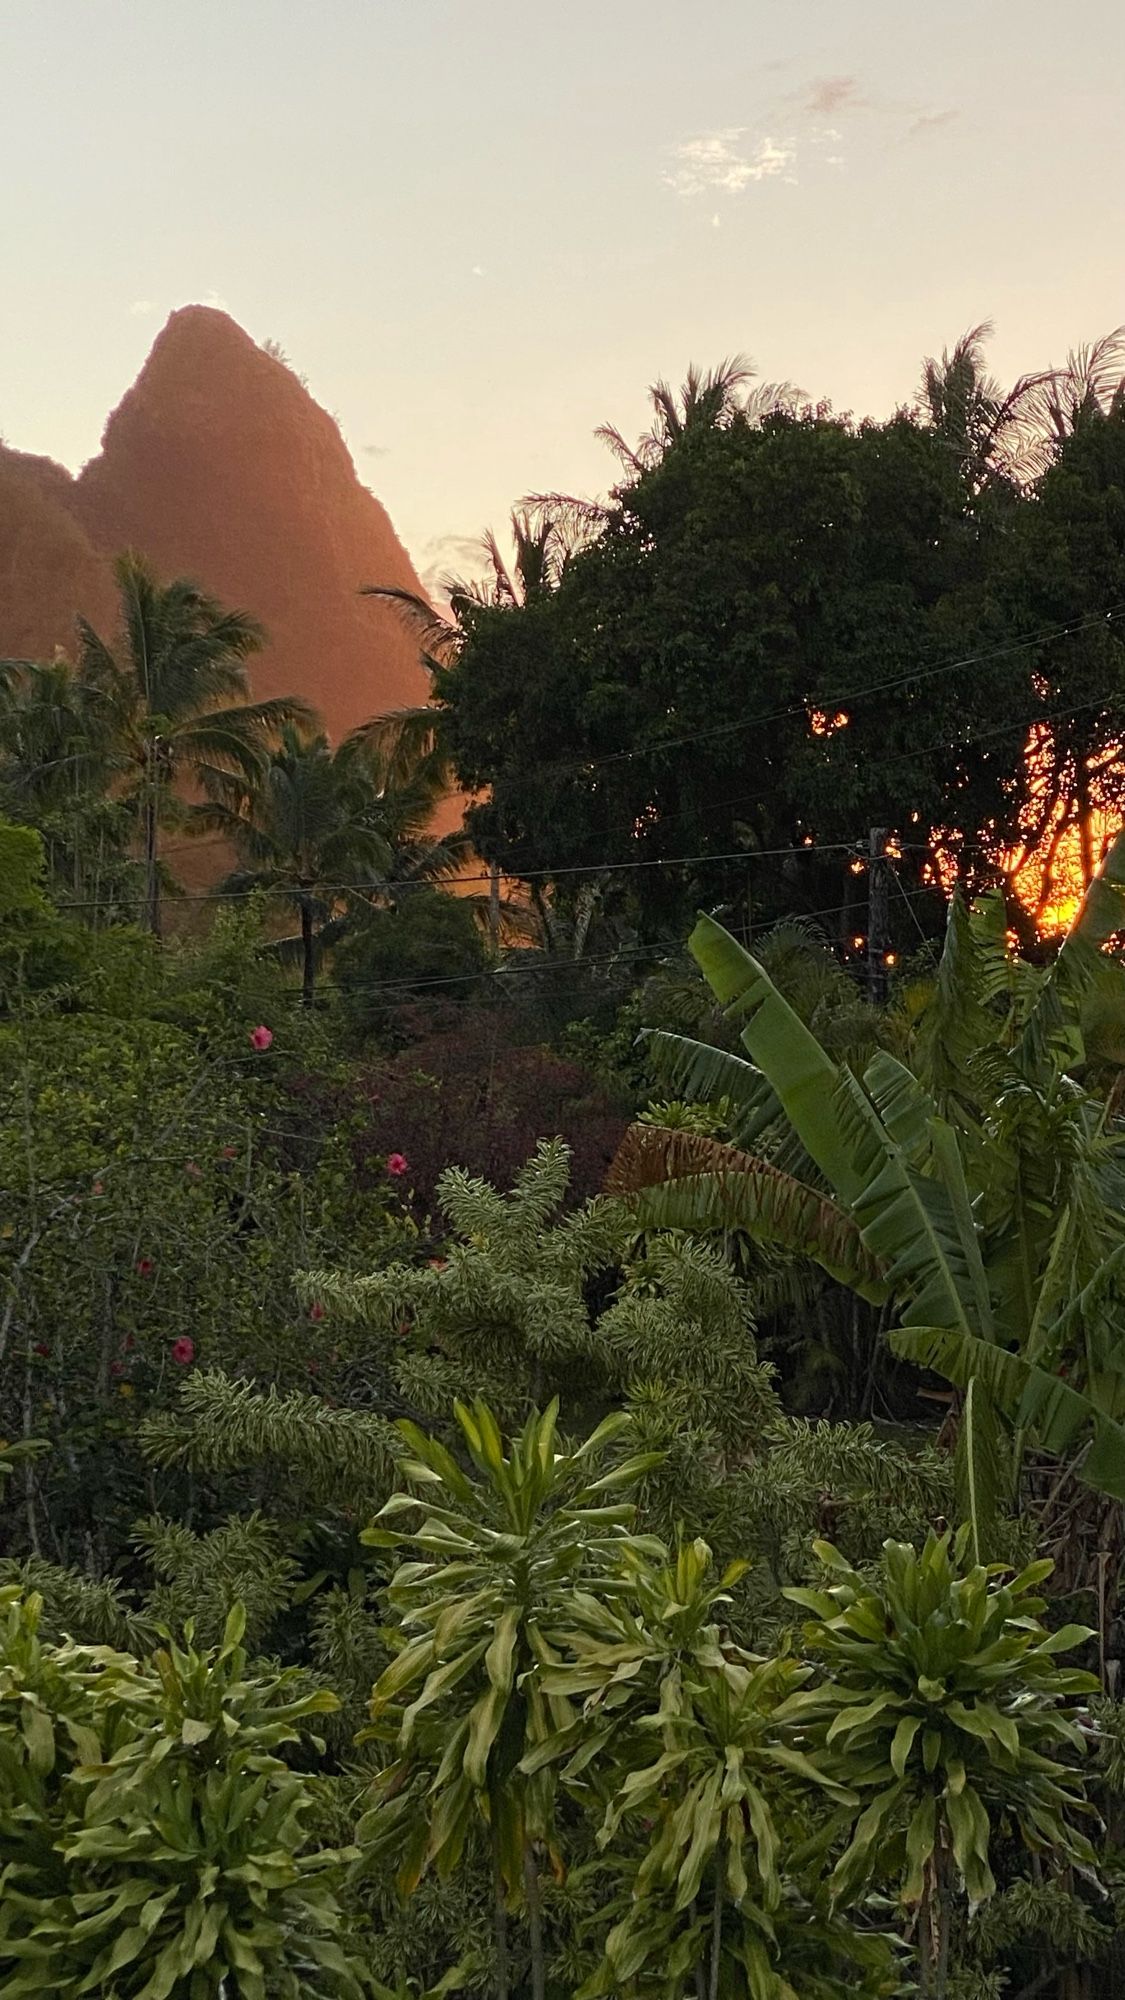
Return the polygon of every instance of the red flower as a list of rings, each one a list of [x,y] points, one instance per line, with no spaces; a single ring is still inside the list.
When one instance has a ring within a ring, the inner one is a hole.
[[[50,1352],[49,1346],[46,1343],[40,1342],[35,1344],[34,1349],[35,1354],[45,1358],[49,1356]]]
[[[154,1268],[152,1260],[148,1256],[143,1256],[137,1259],[135,1267],[137,1274],[143,1277],[148,1277],[152,1275]]]
[[[399,1152],[393,1152],[388,1156],[386,1167],[388,1174],[397,1177],[404,1176],[409,1170],[409,1164],[405,1156]]]
[[[252,1048],[258,1051],[264,1051],[270,1048],[274,1039],[272,1031],[268,1026],[261,1024],[250,1030],[249,1039]]]
[[[110,1365],[110,1372],[113,1377],[121,1377],[125,1372],[125,1364],[119,1359],[113,1361]]]
[[[181,1336],[174,1341],[170,1351],[172,1360],[180,1366],[189,1365],[193,1361],[195,1353],[194,1342],[189,1336]]]
[[[128,1352],[132,1351],[135,1345],[135,1336],[131,1333],[127,1333],[122,1341],[122,1352]]]
[[[446,1268],[447,1262],[445,1258],[436,1257],[428,1260],[428,1267],[439,1271]]]
[[[227,1144],[221,1150],[221,1158],[225,1160],[233,1160],[238,1157],[238,1148],[232,1144]]]
[[[313,1301],[308,1308],[308,1316],[311,1321],[318,1322],[324,1319],[325,1315],[325,1308],[322,1302],[318,1301]]]
[[[95,1196],[101,1196],[104,1191],[103,1184],[99,1179],[93,1182],[92,1191]]]

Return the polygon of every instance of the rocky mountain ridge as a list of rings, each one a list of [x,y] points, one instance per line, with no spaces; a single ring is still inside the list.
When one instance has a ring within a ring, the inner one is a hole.
[[[108,637],[116,625],[110,560],[124,546],[139,549],[163,576],[190,575],[227,605],[249,611],[266,626],[267,648],[250,666],[255,698],[297,692],[317,708],[333,738],[374,714],[425,699],[429,688],[414,643],[392,610],[356,593],[364,583],[384,583],[418,592],[420,582],[383,506],[362,484],[336,424],[282,359],[260,347],[225,312],[192,304],[170,315],[136,381],[107,420],[100,451],[75,478],[51,460],[0,447],[0,655],[49,657],[57,646],[70,651],[76,614],[83,613]]]

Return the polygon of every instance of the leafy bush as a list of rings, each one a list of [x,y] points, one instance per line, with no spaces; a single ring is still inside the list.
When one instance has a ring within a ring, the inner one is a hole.
[[[440,1174],[451,1164],[495,1183],[508,1186],[543,1136],[564,1138],[572,1153],[571,1199],[579,1201],[599,1190],[627,1122],[615,1097],[589,1071],[537,1044],[521,1046],[516,1018],[499,1008],[472,1011],[460,1026],[421,1039],[370,1074],[367,1085],[371,1127],[356,1149],[359,1164],[378,1163],[396,1149],[410,1162],[412,1184],[423,1205],[431,1202]]]
[[[310,1781],[287,1766],[280,1752],[305,1738],[307,1719],[337,1706],[329,1692],[300,1693],[293,1671],[249,1674],[240,1612],[231,1615],[220,1647],[202,1653],[169,1640],[147,1664],[103,1648],[45,1644],[38,1636],[39,1601],[9,1589],[0,1594],[4,1624],[0,1634],[0,1979],[7,1999],[83,1992],[112,1993],[117,2000],[205,2000],[207,1996],[238,1995],[240,2000],[359,1995],[363,1979],[339,1938],[344,1921],[338,1893],[350,1856],[314,1847],[307,1824],[313,1802]]]

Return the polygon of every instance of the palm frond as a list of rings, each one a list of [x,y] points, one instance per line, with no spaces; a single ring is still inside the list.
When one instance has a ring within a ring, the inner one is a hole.
[[[646,1228],[712,1231],[742,1230],[757,1240],[816,1261],[827,1272],[869,1299],[880,1303],[889,1295],[885,1269],[866,1247],[854,1220],[834,1202],[769,1164],[704,1134],[640,1124],[630,1127],[608,1172],[607,1192],[635,1196],[638,1219]]]
[[[401,587],[373,585],[361,586],[358,595],[379,599],[392,608],[406,626],[419,640],[423,664],[444,666],[452,664],[460,647],[461,634],[456,624],[440,614],[426,597]]]

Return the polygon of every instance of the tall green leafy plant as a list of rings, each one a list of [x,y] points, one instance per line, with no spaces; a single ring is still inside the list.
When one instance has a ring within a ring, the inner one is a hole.
[[[590,1995],[660,1996],[672,2000],[692,1989],[707,2000],[783,2000],[795,1991],[811,1996],[840,1995],[861,1966],[869,1993],[881,1992],[890,1961],[886,1938],[858,1931],[828,1906],[817,1881],[830,1828],[826,1807],[853,1801],[825,1765],[793,1742],[786,1713],[812,1670],[790,1654],[764,1659],[736,1644],[725,1624],[731,1593],[747,1565],[736,1562],[715,1576],[709,1547],[700,1539],[656,1560],[640,1550],[624,1553],[630,1589],[604,1603],[600,1622],[570,1635],[570,1657],[543,1674],[544,1691],[582,1705],[569,1727],[527,1756],[526,1770],[557,1760],[563,1787],[601,1823],[598,1838],[609,1888],[608,1928],[599,1969],[583,1990]]]
[[[557,1438],[557,1405],[532,1413],[507,1450],[491,1409],[479,1400],[455,1409],[468,1470],[440,1443],[407,1422],[400,1426],[410,1453],[399,1468],[408,1488],[393,1495],[364,1539],[373,1546],[404,1546],[413,1553],[391,1580],[386,1599],[399,1620],[398,1650],[372,1692],[372,1733],[392,1745],[393,1757],[375,1789],[374,1813],[361,1823],[360,1838],[377,1850],[403,1841],[398,1880],[404,1894],[412,1891],[430,1867],[445,1876],[457,1866],[478,1824],[486,1827],[493,1868],[497,1992],[503,2000],[509,1991],[507,1912],[522,1907],[527,1914],[534,2000],[542,2000],[547,1986],[538,1876],[543,1855],[561,1872],[552,1766],[525,1760],[573,1717],[565,1695],[545,1691],[541,1672],[556,1661],[575,1625],[598,1613],[598,1598],[624,1588],[621,1555],[630,1544],[634,1507],[622,1497],[653,1464],[653,1455],[634,1455],[604,1467],[604,1453],[629,1427],[624,1414],[609,1418],[573,1451]],[[420,1513],[418,1525],[395,1526]]]
[[[787,1713],[861,1805],[830,1879],[834,1898],[849,1901],[870,1884],[891,1879],[905,1908],[915,1912],[922,1993],[942,1996],[946,1990],[954,1899],[961,1890],[975,1909],[997,1888],[991,1858],[998,1839],[1019,1840],[1048,1862],[1094,1864],[1094,1852],[1075,1820],[1088,1810],[1079,1763],[1086,1743],[1073,1714],[1076,1700],[1098,1688],[1095,1677],[1058,1659],[1091,1637],[1088,1627],[1068,1626],[1052,1633],[1040,1622],[1046,1601],[1036,1593],[1052,1569],[1049,1561],[1036,1562],[1015,1577],[998,1565],[964,1565],[967,1530],[957,1540],[931,1533],[921,1551],[888,1541],[877,1577],[860,1575],[826,1542],[816,1546],[827,1573],[824,1589],[792,1589],[786,1594],[811,1614],[804,1637],[824,1672],[821,1684],[796,1696]]]
[[[349,1855],[315,1848],[307,1824],[313,1797],[308,1780],[288,1766],[282,1753],[305,1737],[309,1718],[335,1708],[335,1695],[301,1690],[294,1671],[252,1674],[242,1646],[242,1609],[232,1611],[221,1645],[204,1653],[168,1639],[148,1664],[102,1648],[45,1645],[37,1635],[39,1603],[7,1590],[0,1647],[0,1980],[12,2000],[44,1994],[112,1993],[116,2000],[260,2000],[311,1995],[357,2000],[364,1978],[339,1940],[343,1915],[337,1893]]]

